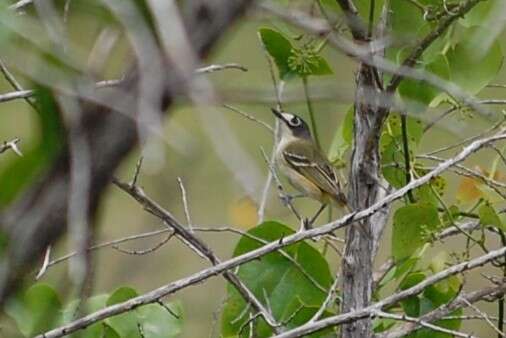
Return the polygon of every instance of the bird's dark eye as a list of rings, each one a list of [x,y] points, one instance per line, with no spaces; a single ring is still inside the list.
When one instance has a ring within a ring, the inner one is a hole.
[[[294,127],[300,126],[301,124],[301,119],[296,116],[294,116],[290,121],[290,125]]]

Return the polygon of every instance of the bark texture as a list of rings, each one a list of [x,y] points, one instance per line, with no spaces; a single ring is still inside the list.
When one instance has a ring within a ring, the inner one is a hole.
[[[380,199],[385,193],[379,183],[381,179],[379,151],[379,141],[382,125],[387,114],[386,110],[380,107],[379,96],[375,99],[375,94],[380,94],[381,90],[378,86],[377,77],[374,69],[362,63],[357,74],[357,87],[355,101],[354,128],[354,146],[351,159],[351,166],[349,176],[349,204],[352,209],[359,210],[369,207]],[[346,235],[346,247],[342,263],[342,292],[343,296],[342,313],[352,312],[370,305],[373,285],[373,262],[377,246],[376,242],[387,219],[386,212],[381,211],[378,215],[374,215],[347,228]],[[372,322],[369,318],[342,325],[342,338],[364,338],[372,336]]]

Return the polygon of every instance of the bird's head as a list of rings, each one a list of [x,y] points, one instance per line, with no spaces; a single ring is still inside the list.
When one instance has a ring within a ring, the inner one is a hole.
[[[311,133],[309,127],[305,121],[297,115],[290,113],[281,111],[274,108],[271,108],[272,113],[281,121],[281,133],[282,137],[291,136],[296,138],[311,139]]]

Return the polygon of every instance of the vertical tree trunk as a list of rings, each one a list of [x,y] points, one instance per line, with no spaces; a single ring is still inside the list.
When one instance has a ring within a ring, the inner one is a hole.
[[[357,76],[357,87],[355,101],[354,128],[354,145],[351,160],[349,183],[350,188],[349,197],[350,207],[355,210],[364,209],[375,203],[379,197],[384,195],[379,184],[380,178],[379,139],[382,125],[387,114],[387,110],[383,109],[379,103],[381,89],[379,85],[378,76],[372,68],[362,63]],[[343,298],[342,309],[343,313],[359,309],[368,306],[371,300],[373,279],[373,263],[375,252],[375,242],[378,238],[378,229],[382,229],[388,217],[376,217],[372,216],[347,228],[346,235],[346,247],[342,264],[342,276],[343,280],[342,291]],[[341,334],[343,338],[365,338],[372,337],[372,326],[370,318],[343,325]]]

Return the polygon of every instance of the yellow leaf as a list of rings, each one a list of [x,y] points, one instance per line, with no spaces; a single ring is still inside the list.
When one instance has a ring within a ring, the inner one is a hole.
[[[248,229],[252,227],[257,225],[258,221],[258,215],[257,213],[258,209],[256,204],[250,197],[244,197],[237,200],[232,203],[229,209],[229,217],[231,221],[234,225],[244,229]]]
[[[459,184],[456,197],[461,202],[470,202],[478,199],[482,197],[482,192],[480,188],[481,183],[477,180],[469,177],[462,177]]]

